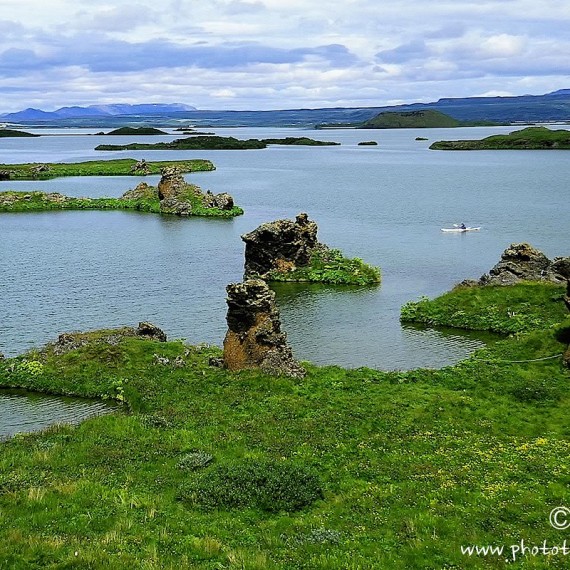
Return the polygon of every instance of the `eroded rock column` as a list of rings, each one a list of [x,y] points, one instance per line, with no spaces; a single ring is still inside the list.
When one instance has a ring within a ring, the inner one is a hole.
[[[275,295],[262,279],[249,279],[241,283],[233,283],[226,287],[228,308],[227,317],[228,331],[224,340],[224,366],[233,371],[251,368],[258,368],[270,375],[285,375],[298,378],[304,377],[306,372],[293,357],[291,349],[287,343],[285,333],[281,331],[279,312],[275,304]]]

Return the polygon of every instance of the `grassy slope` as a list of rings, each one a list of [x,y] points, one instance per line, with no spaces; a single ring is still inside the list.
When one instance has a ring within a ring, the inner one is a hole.
[[[50,194],[40,192],[9,192],[0,192],[0,212],[10,212],[14,213],[59,210],[134,210],[143,212],[162,213],[158,197],[139,199],[107,198],[81,198],[65,197],[60,201],[49,200]],[[192,192],[188,192],[186,199],[192,204],[191,216],[228,218],[243,214],[243,209],[237,206],[229,210],[222,210],[218,208],[205,208],[202,203]],[[14,202],[8,199],[14,197]]]
[[[255,568],[306,569],[517,568],[522,566],[504,561],[506,556],[468,557],[461,554],[460,545],[543,544],[561,544],[565,534],[550,527],[548,517],[552,507],[569,504],[570,473],[567,410],[570,403],[570,378],[558,359],[518,364],[505,361],[539,358],[562,352],[563,347],[548,328],[503,340],[459,365],[437,371],[385,372],[309,366],[305,381],[268,377],[253,371],[232,374],[207,365],[208,357],[219,352],[214,348],[189,348],[178,342],[160,343],[130,338],[115,346],[90,345],[62,356],[34,354],[3,364],[0,383],[56,392],[117,397],[127,403],[125,413],[89,420],[77,427],[55,427],[42,434],[19,436],[2,445],[0,460],[0,558],[8,568]],[[191,500],[179,500],[186,488],[218,467],[234,465],[245,459],[262,464],[268,460],[312,469],[320,478],[325,498],[298,512],[269,512],[258,508],[231,510],[201,508]],[[188,453],[196,449],[214,456],[213,465],[195,473],[181,468]],[[564,557],[527,556],[524,568],[566,568]],[[154,353],[171,359],[181,355],[185,366],[154,364]]]
[[[47,163],[48,171],[37,172],[33,169],[39,165],[34,163],[12,164],[0,164],[0,171],[10,172],[10,180],[17,180],[48,179],[69,176],[122,176],[133,175],[132,168],[138,161],[132,159],[119,159],[115,160],[93,161],[74,163]],[[184,161],[150,161],[146,163],[150,174],[160,174],[162,168],[169,166],[175,166],[183,172],[202,171],[214,170],[214,165],[208,160],[196,159]],[[139,172],[134,175],[141,176]]]
[[[552,284],[531,282],[527,282],[512,286],[458,287],[454,290],[432,300],[425,298],[415,302],[408,302],[401,310],[401,320],[406,321],[476,330],[485,330],[508,334],[548,327],[562,320],[565,316],[566,310],[562,301],[564,287]]]
[[[438,141],[433,143],[429,148],[436,150],[517,150],[570,149],[570,131],[566,130],[552,130],[545,127],[529,127],[519,131],[515,131],[506,135],[494,135],[478,140]]]

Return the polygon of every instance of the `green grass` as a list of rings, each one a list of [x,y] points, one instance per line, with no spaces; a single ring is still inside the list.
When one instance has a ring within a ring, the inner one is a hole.
[[[372,129],[411,128],[445,128],[461,126],[461,122],[454,118],[438,111],[430,110],[420,110],[416,111],[394,112],[391,111],[382,112],[362,124],[359,128]]]
[[[322,250],[318,249],[313,252],[308,266],[297,268],[291,271],[282,272],[277,270],[270,271],[265,278],[268,281],[297,282],[308,282],[344,285],[368,285],[380,283],[381,279],[380,270],[365,263],[360,258],[345,258],[339,249],[326,249]]]
[[[53,199],[53,194],[38,192],[17,192],[9,191],[0,193],[0,212],[7,212],[16,213],[61,210],[133,210],[143,212],[162,213],[158,196],[139,199],[109,198],[78,198],[62,196],[58,199]],[[207,208],[195,194],[189,192],[186,198],[192,205],[191,216],[231,218],[243,214],[243,209],[237,206],[229,210],[222,210],[218,208]]]
[[[401,320],[405,321],[475,330],[484,330],[506,334],[522,332],[549,327],[561,321],[567,313],[562,299],[564,288],[553,284],[527,282],[511,286],[458,287],[433,300],[426,298],[405,304],[401,310]]]
[[[558,150],[570,149],[570,131],[566,130],[554,130],[543,127],[529,127],[521,130],[512,132],[506,135],[494,135],[478,140],[438,141],[433,143],[429,148],[437,150],[537,150],[560,149]]]
[[[133,159],[116,159],[118,160],[90,161],[74,163],[46,163],[0,164],[0,172],[8,174],[10,180],[43,180],[68,176],[121,176],[144,175],[139,172],[133,172],[133,168],[138,162]],[[209,160],[195,159],[183,161],[150,161],[146,163],[148,174],[158,175],[164,167],[174,166],[184,173],[198,171],[207,171],[214,170],[214,166]],[[38,168],[44,166],[48,169]]]
[[[0,138],[17,137],[37,137],[41,135],[30,133],[25,131],[10,129],[0,128]]]
[[[57,393],[114,398],[124,402],[124,412],[88,420],[76,427],[53,427],[40,434],[20,435],[2,444],[0,459],[0,567],[29,569],[72,568],[323,569],[521,568],[498,557],[462,556],[461,545],[479,544],[560,543],[566,535],[548,525],[550,509],[570,502],[570,448],[567,412],[570,401],[570,377],[557,360],[516,364],[507,361],[548,356],[564,349],[549,328],[502,340],[461,364],[435,371],[386,372],[311,366],[304,381],[271,377],[252,371],[233,373],[208,366],[208,359],[220,353],[216,347],[189,347],[178,341],[163,343],[129,337],[114,345],[92,343],[63,355],[37,351],[0,363],[0,384]],[[564,558],[528,557],[523,568],[565,568]],[[155,354],[169,360],[159,365]]]

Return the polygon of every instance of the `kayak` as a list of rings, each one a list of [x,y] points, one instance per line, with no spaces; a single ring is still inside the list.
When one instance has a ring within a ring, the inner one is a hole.
[[[482,228],[480,227],[467,227],[465,228],[456,227],[452,228],[441,228],[441,231],[445,232],[449,232],[462,233],[470,231],[478,231]]]

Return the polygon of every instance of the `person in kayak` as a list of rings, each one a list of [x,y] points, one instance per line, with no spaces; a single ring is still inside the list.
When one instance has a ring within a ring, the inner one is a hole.
[[[461,229],[467,229],[465,223],[461,223],[460,228]]]

